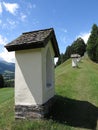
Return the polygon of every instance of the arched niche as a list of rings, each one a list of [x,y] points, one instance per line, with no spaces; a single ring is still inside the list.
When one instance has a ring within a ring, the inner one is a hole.
[[[51,53],[49,48],[48,48],[46,56],[46,87],[49,88],[53,86],[53,70],[52,66],[53,66]]]

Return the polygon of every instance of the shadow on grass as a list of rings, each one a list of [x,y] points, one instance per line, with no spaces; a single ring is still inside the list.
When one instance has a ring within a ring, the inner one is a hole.
[[[97,121],[98,117],[98,108],[92,104],[86,101],[81,101],[67,98],[60,96],[55,96],[55,102],[52,108],[51,114],[50,116],[53,120],[58,122],[60,123],[64,123],[64,124],[76,127],[85,128],[92,129],[96,130]]]

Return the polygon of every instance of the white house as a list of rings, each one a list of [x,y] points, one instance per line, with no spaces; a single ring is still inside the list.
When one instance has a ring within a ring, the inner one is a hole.
[[[53,102],[53,98],[55,93],[55,89],[54,85],[55,81],[54,76],[54,57],[58,57],[60,54],[59,55],[59,50],[57,42],[53,28],[49,28],[51,29],[40,30],[31,32],[22,33],[24,34],[21,35],[16,39],[9,43],[5,46],[8,51],[15,51],[15,57],[16,61],[15,66],[15,117],[18,118],[42,118],[48,114],[49,112],[49,110]]]

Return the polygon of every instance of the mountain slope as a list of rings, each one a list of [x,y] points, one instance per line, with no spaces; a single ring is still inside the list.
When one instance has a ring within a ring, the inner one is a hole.
[[[15,64],[13,63],[9,63],[3,60],[0,60],[0,74],[2,74],[6,71],[14,72],[15,70]]]

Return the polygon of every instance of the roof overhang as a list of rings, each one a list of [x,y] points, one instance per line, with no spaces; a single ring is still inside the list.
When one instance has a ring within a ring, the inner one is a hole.
[[[5,47],[9,52],[14,51],[24,50],[29,49],[43,48],[44,47],[47,45],[49,40],[51,40],[54,52],[55,52],[55,57],[59,57],[60,54],[58,44],[56,38],[55,33],[53,29],[53,28],[49,29],[41,30],[30,32],[24,33],[21,35],[16,39],[6,45],[5,46]],[[26,36],[24,36],[28,34],[28,37],[30,33],[30,36],[32,32],[32,34],[35,33],[36,33],[37,36],[37,32],[39,34],[38,32],[42,33],[40,32],[43,31],[41,32],[45,31],[49,31],[49,33],[46,37],[42,36],[45,37],[41,39],[43,40],[39,40],[37,37],[37,42],[35,39],[33,42],[33,40],[29,42],[26,42],[25,39]]]

